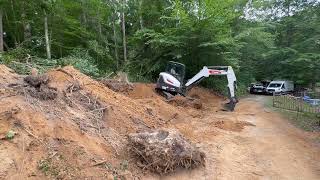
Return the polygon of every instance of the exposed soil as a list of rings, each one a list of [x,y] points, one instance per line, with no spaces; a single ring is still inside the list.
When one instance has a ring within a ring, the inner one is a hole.
[[[196,98],[185,97],[178,95],[168,100],[168,103],[173,105],[176,106],[187,107],[191,107],[197,109],[201,109],[202,107],[202,103],[199,98],[195,99]]]
[[[255,126],[254,124],[244,121],[240,121],[236,122],[228,121],[220,120],[222,121],[217,121],[213,123],[215,127],[225,130],[229,131],[240,132],[247,126]]]
[[[208,90],[200,88],[194,88],[188,95],[188,99],[195,99],[201,103],[201,108],[197,109],[191,106],[171,104],[155,92],[153,84],[133,84],[132,90],[115,92],[100,82],[95,81],[69,66],[47,72],[48,82],[43,84],[50,89],[55,89],[56,97],[44,99],[25,92],[31,87],[42,93],[41,87],[35,87],[24,81],[25,76],[18,75],[5,66],[0,65],[0,179],[291,179],[320,179],[320,156],[319,133],[308,133],[296,128],[280,115],[264,108],[261,104],[262,98],[257,96],[241,99],[234,112],[225,112],[220,110],[225,99]],[[192,170],[179,170],[173,173],[161,176],[138,167],[138,162],[131,158],[128,149],[128,135],[132,133],[163,129],[174,129],[182,134],[186,140],[206,154],[206,165]],[[9,139],[8,132],[15,135]]]
[[[101,80],[100,82],[112,90],[116,92],[125,93],[127,93],[133,90],[133,85],[129,83],[117,80],[118,79],[103,79],[105,80]]]

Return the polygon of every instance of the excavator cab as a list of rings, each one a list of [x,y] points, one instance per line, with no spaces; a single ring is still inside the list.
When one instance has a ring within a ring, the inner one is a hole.
[[[169,61],[167,64],[165,71],[167,73],[173,76],[178,80],[181,82],[185,81],[184,80],[185,74],[185,65],[177,62]]]

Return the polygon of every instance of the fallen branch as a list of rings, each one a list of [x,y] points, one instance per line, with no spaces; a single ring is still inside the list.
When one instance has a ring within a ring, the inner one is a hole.
[[[101,165],[108,162],[108,160],[103,160],[105,161],[101,161],[96,163],[92,165],[92,167]]]
[[[35,135],[25,128],[23,127],[21,128],[24,130],[31,136],[41,143],[46,145],[46,143],[44,142]]]

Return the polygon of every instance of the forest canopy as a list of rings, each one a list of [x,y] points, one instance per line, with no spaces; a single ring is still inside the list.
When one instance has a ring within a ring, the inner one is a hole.
[[[0,62],[6,64],[21,73],[29,73],[31,66],[42,71],[52,67],[71,65],[94,77],[104,77],[112,72],[121,71],[127,72],[132,81],[149,81],[154,82],[168,61],[177,61],[185,64],[187,68],[187,77],[194,75],[204,66],[221,65],[231,65],[236,71],[240,87],[244,88],[251,82],[266,79],[285,79],[292,80],[297,84],[304,86],[314,87],[320,80],[320,2],[315,0],[167,0],[29,0],[0,0]],[[202,84],[219,90],[225,89],[225,84],[221,78],[210,78]]]

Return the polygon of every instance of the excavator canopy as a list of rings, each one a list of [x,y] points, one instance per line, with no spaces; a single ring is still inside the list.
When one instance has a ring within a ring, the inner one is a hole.
[[[172,75],[173,76],[181,82],[184,80],[185,74],[185,65],[177,62],[171,61],[170,60],[167,64],[165,72]]]

